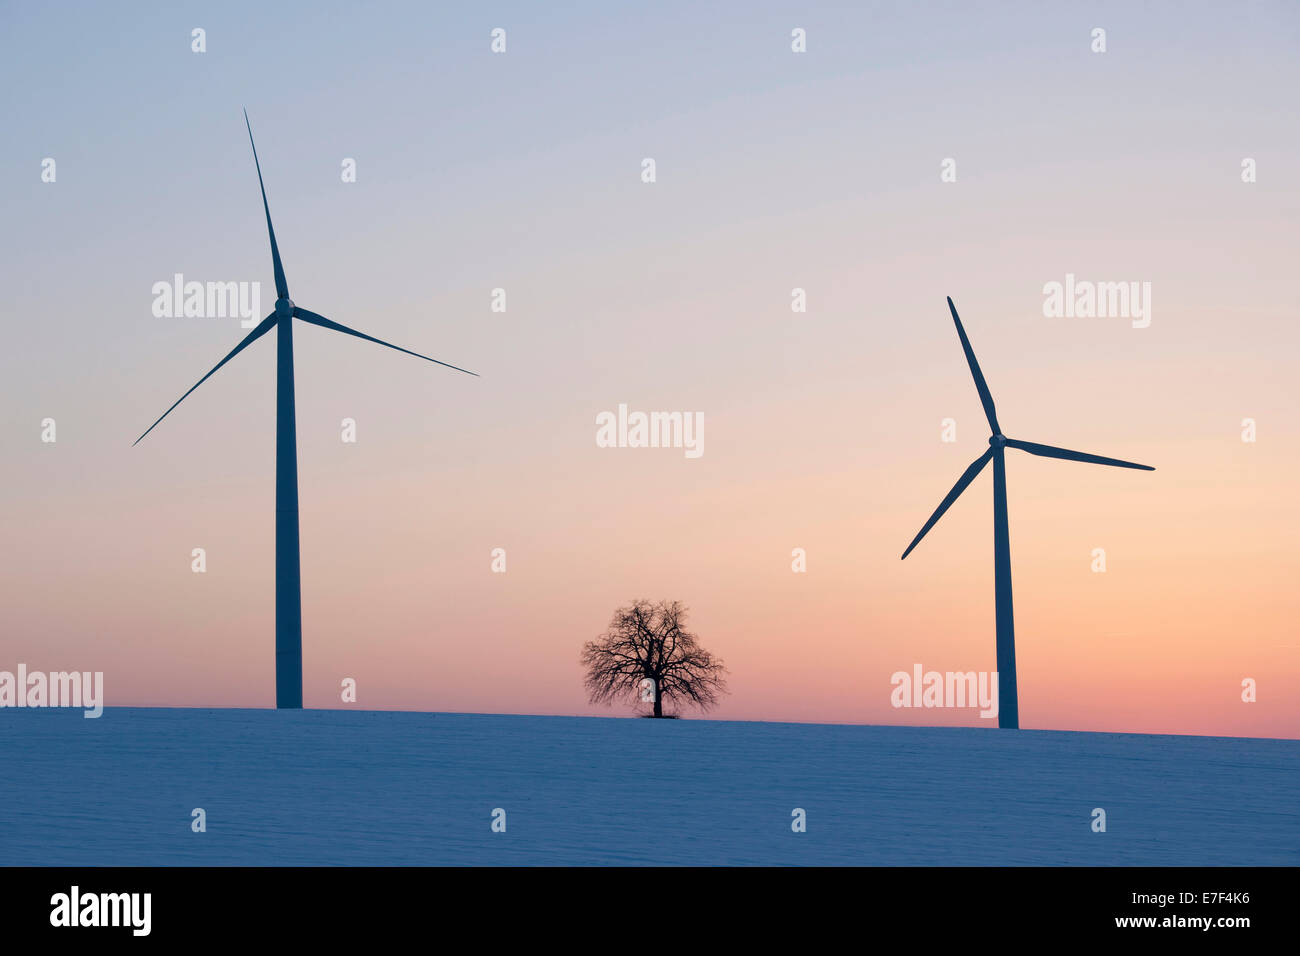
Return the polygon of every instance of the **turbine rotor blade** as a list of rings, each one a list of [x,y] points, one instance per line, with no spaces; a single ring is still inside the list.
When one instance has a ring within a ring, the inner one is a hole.
[[[1012,439],[1007,439],[1005,445],[1023,450],[1038,456],[1150,471],[1154,471],[1154,467],[1127,461],[1104,457],[1041,444]]]
[[[993,434],[1000,434],[1000,429],[996,416],[995,407],[992,397],[951,298],[947,296],[947,301],[958,332],[963,350],[974,379],[980,399]]]
[[[395,345],[355,330],[310,311],[296,306],[293,311],[294,316],[314,325],[355,336],[368,341],[385,346],[404,353],[477,377],[476,373]]]
[[[927,533],[994,456],[992,447],[968,467],[922,528],[902,555],[900,560],[905,559]]]
[[[146,437],[159,423],[187,397],[217,371],[255,340],[260,337],[276,324],[276,315],[273,313],[260,323],[228,354],[179,399],[133,443],[133,447]]]
[[[267,224],[273,261],[274,276],[277,294],[277,298],[288,298],[287,284],[284,273],[272,224],[259,162],[247,113],[245,109],[244,113],[257,169]]]

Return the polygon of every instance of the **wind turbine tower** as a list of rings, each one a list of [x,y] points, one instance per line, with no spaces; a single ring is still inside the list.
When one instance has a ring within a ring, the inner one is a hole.
[[[302,633],[300,559],[293,340],[293,319],[347,334],[471,375],[478,374],[405,349],[355,330],[300,307],[290,300],[247,112],[245,117],[258,175],[268,230],[277,298],[273,312],[254,328],[240,343],[167,410],[134,444],[138,443],[200,385],[254,341],[275,327],[277,335],[276,500],[276,706],[280,709],[302,708]]]
[[[988,450],[968,467],[903,553],[902,558],[906,558],[931,528],[991,460],[993,464],[994,548],[996,644],[1000,728],[1018,729],[1019,723],[1005,461],[1005,449],[1016,448],[1038,456],[1150,471],[1155,469],[1145,465],[1005,437],[999,426],[993,400],[951,297],[947,301],[991,431]]]

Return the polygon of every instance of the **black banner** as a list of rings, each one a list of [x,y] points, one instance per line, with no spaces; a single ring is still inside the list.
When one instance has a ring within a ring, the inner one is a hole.
[[[250,941],[290,932],[295,942],[334,942],[353,937],[372,940],[458,928],[487,937],[541,927],[578,938],[601,926],[638,934],[634,901],[675,899],[694,932],[738,938],[771,931],[775,920],[796,935],[841,930],[859,939],[902,935],[925,944],[938,940],[1006,941],[1105,936],[1181,942],[1201,938],[1229,944],[1257,931],[1282,933],[1291,921],[1294,870],[1265,868],[1044,868],[732,869],[626,868],[525,869],[317,868],[13,868],[0,870],[0,907],[8,939],[33,937],[93,945],[105,940]]]

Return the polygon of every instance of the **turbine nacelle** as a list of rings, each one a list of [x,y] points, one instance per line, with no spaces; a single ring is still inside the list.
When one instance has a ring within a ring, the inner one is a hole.
[[[994,402],[951,297],[947,300],[957,333],[992,433],[988,441],[990,449],[971,463],[903,553],[902,558],[906,558],[938,520],[980,473],[989,462],[996,459],[1001,464],[1006,447],[1018,449],[1037,456],[1140,470],[1154,470],[1151,466],[1037,443],[1008,438],[1002,433],[997,420]]]
[[[250,124],[245,111],[246,124],[257,170],[272,255],[272,264],[277,294],[273,312],[264,318],[241,342],[167,410],[133,444],[138,444],[189,395],[205,381],[252,343],[282,322],[287,323],[294,318],[321,327],[348,334],[471,375],[476,373],[397,346],[383,340],[370,336],[297,306],[290,298],[274,233]],[[288,416],[292,419],[292,396],[290,395]]]

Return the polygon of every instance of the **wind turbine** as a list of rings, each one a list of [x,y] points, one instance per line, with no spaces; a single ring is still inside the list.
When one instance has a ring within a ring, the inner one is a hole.
[[[1005,448],[1016,448],[1038,456],[1150,471],[1155,470],[1150,466],[1004,437],[997,419],[993,400],[952,300],[948,297],[947,302],[992,433],[989,442],[990,448],[967,468],[901,556],[904,560],[931,528],[992,459],[994,467],[993,483],[996,646],[999,692],[999,728],[1019,728],[1011,575],[1005,464]]]
[[[251,128],[245,111],[245,117],[259,179],[268,229],[277,297],[274,312],[253,328],[241,342],[167,410],[133,445],[139,443],[183,400],[236,355],[273,328],[277,330],[276,503],[276,703],[278,709],[302,708],[302,654],[300,561],[292,318],[354,336],[471,375],[475,373],[369,336],[296,305],[291,301],[272,224]]]

